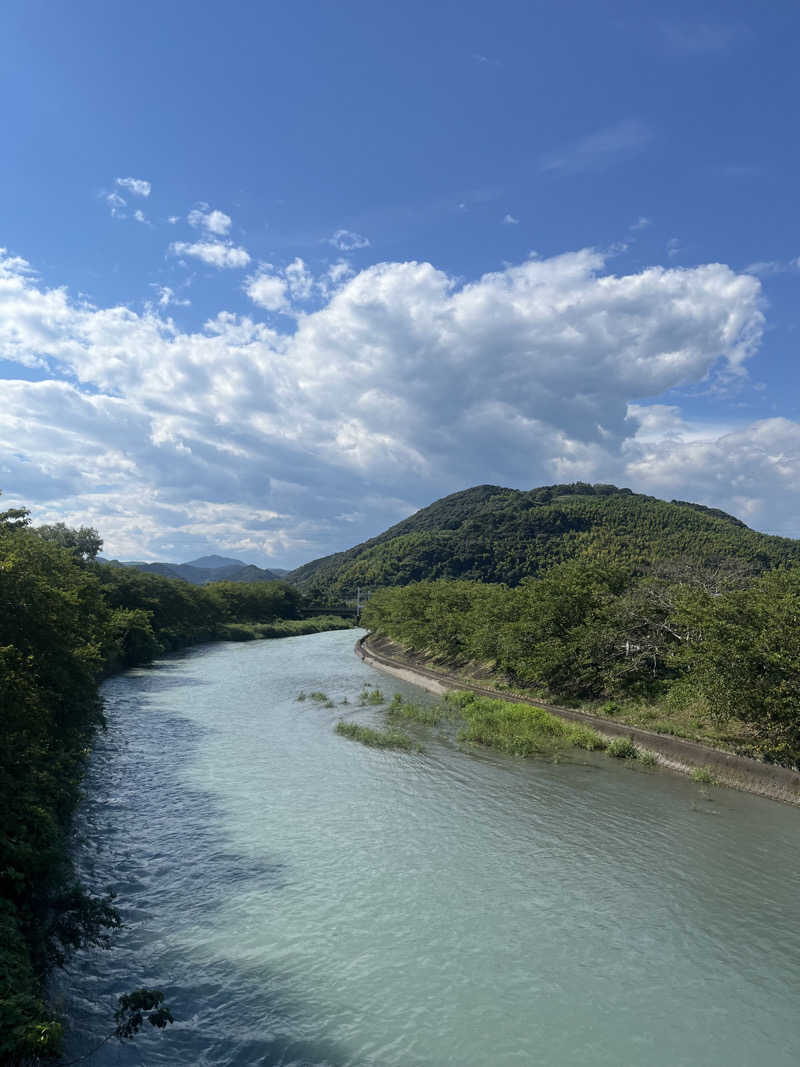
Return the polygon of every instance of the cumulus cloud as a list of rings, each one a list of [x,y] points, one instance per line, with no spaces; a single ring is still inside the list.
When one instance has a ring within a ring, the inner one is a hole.
[[[245,268],[250,262],[251,256],[244,248],[234,245],[230,242],[226,242],[207,240],[200,240],[194,243],[180,242],[173,242],[170,246],[170,252],[175,255],[195,257],[207,264],[221,269],[226,268]]]
[[[149,198],[151,191],[151,183],[147,180],[131,178],[132,177],[122,178],[115,178],[116,185],[126,190],[132,195],[144,198]]]
[[[742,426],[720,431],[713,427],[697,428],[685,422],[673,408],[671,426],[665,435],[654,433],[645,409],[633,412],[634,418],[642,420],[640,431],[625,443],[626,471],[631,486],[657,495],[677,496],[724,508],[753,525],[795,537],[800,531],[800,424],[782,417],[762,419]]]
[[[245,282],[244,289],[249,298],[257,305],[269,311],[282,311],[289,308],[288,294],[289,286],[285,279],[273,273],[271,265],[264,265],[257,273],[247,278]]]
[[[220,236],[224,236],[229,232],[232,222],[231,217],[219,210],[211,210],[207,204],[201,204],[190,212],[187,217],[189,224],[196,228],[203,229],[207,232]]]
[[[281,270],[276,270],[272,264],[261,264],[257,272],[245,279],[244,290],[250,299],[259,306],[270,311],[290,312],[292,304],[308,301],[316,289],[324,296],[328,295],[334,286],[333,276],[343,277],[338,264],[331,268],[323,278],[315,280],[302,258],[298,257]]]
[[[503,223],[507,225],[515,225],[519,224],[519,219],[507,212],[503,219]]]
[[[329,239],[329,243],[341,251],[350,251],[369,247],[371,243],[368,238],[364,236],[345,229],[338,229]]]
[[[668,483],[683,463],[687,485],[704,486],[681,449],[697,446],[667,422],[658,432],[672,451],[672,465],[657,466],[655,449],[629,418],[629,404],[645,407],[665,391],[713,375],[719,365],[740,373],[758,346],[763,325],[759,280],[716,263],[683,270],[654,267],[621,277],[607,273],[603,255],[589,249],[507,267],[465,284],[425,262],[381,263],[350,276],[346,263],[331,268],[338,281],[321,306],[286,322],[286,333],[250,317],[222,311],[197,331],[184,331],[152,305],[142,315],[123,307],[96,308],[72,301],[64,290],[42,287],[19,259],[0,260],[0,357],[49,368],[46,381],[5,383],[0,410],[0,487],[38,506],[37,522],[59,513],[97,522],[115,555],[156,553],[165,543],[196,546],[207,515],[207,530],[226,529],[220,547],[239,545],[297,562],[361,539],[445,492],[486,481],[525,486],[575,478]],[[282,312],[309,292],[309,269],[298,258],[280,273],[263,265],[244,284],[256,306]],[[362,518],[343,527],[331,516],[352,514],[355,500]]]

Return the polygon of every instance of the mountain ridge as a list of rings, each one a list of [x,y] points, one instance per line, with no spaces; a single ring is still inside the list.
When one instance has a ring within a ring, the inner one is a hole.
[[[458,578],[515,584],[569,558],[591,557],[625,562],[643,570],[660,560],[684,558],[705,566],[718,559],[735,558],[757,571],[800,563],[800,541],[756,532],[739,519],[719,509],[687,501],[667,501],[613,485],[580,483],[545,486],[525,491],[484,484],[443,497],[372,538],[345,551],[316,559],[290,572],[286,579],[301,588],[327,594],[351,595],[357,586],[403,585],[420,579]]]

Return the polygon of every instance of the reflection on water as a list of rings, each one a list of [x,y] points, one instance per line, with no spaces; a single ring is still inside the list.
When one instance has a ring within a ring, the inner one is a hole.
[[[67,1058],[85,1053],[108,1031],[117,994],[143,984],[162,988],[179,1022],[163,1035],[143,1035],[127,1046],[108,1044],[89,1062],[98,1064],[301,1065],[396,1067],[543,1065],[794,1065],[799,1057],[800,909],[797,892],[798,812],[775,803],[625,766],[596,754],[557,764],[461,751],[453,741],[423,730],[424,755],[369,750],[332,733],[339,716],[380,724],[381,710],[352,705],[364,682],[409,695],[412,687],[377,674],[354,657],[353,631],[247,644],[215,645],[112,679],[105,685],[109,729],[97,746],[77,827],[77,853],[83,877],[95,889],[114,884],[125,923],[111,951],[81,954],[55,988],[73,1022]],[[334,710],[294,698],[300,690],[322,690],[336,702]]]

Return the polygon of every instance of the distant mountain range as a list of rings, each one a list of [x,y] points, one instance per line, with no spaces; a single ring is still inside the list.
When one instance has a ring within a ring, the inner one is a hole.
[[[577,483],[520,491],[486,484],[442,498],[373,538],[346,551],[312,561],[290,572],[286,580],[313,595],[353,596],[358,585],[366,589],[440,578],[457,578],[515,585],[567,559],[601,559],[625,564],[642,571],[660,561],[689,560],[702,566],[716,566],[716,561],[735,559],[756,571],[800,563],[800,541],[758,533],[722,510],[678,500],[669,502],[611,485]]]
[[[108,563],[131,567],[150,573],[169,578],[178,578],[199,585],[220,581],[245,582],[277,581],[285,578],[289,571],[280,568],[264,569],[233,558],[223,557],[219,555],[209,555],[184,563],[175,563],[131,561],[101,560]]]

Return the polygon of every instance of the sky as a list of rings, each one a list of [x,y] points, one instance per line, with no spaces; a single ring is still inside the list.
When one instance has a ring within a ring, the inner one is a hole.
[[[800,8],[794,3],[444,2],[155,2],[5,0],[0,48],[0,506],[28,506],[34,521],[97,526],[109,558],[181,561],[215,550],[257,564],[289,567],[360,542],[447,493],[486,483],[522,488],[583,479],[721,507],[762,531],[800,537],[800,370],[797,359],[800,281],[797,197]]]

